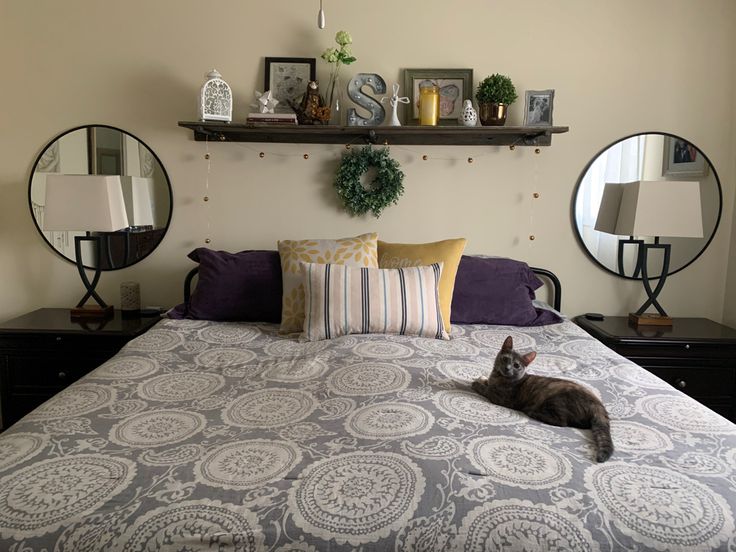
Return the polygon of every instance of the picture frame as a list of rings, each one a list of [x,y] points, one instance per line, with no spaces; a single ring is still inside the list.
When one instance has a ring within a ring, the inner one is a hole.
[[[692,144],[682,139],[671,136],[665,136],[664,140],[663,163],[662,176],[690,177],[703,177],[707,175],[708,169],[708,165],[702,153]]]
[[[469,68],[451,69],[423,69],[412,68],[404,70],[404,85],[403,92],[410,100],[406,110],[406,124],[419,125],[419,117],[418,103],[419,95],[419,84],[423,81],[429,80],[440,87],[440,108],[439,125],[458,125],[465,99],[473,99],[473,69]]]
[[[306,91],[309,81],[316,80],[316,58],[272,57],[265,57],[265,66],[264,92],[270,90],[274,98],[281,104],[277,108],[281,107],[288,108],[291,102],[298,102]]]
[[[524,113],[523,126],[553,126],[553,117],[554,89],[548,89],[546,90],[527,90],[525,94],[525,108]]]

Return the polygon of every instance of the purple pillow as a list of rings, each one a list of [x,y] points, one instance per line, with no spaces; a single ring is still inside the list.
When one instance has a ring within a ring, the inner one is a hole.
[[[277,251],[245,251],[234,253],[213,250],[206,248],[197,248],[189,254],[189,258],[199,263],[198,277],[188,305],[182,304],[169,311],[168,317],[224,321],[281,322],[282,280],[280,258]]]
[[[463,255],[459,264],[454,289],[451,312],[451,324],[491,324],[521,326],[537,326],[558,323],[562,320],[555,312],[535,307],[532,302],[535,298],[534,290],[544,285],[526,263],[505,258],[487,258]]]

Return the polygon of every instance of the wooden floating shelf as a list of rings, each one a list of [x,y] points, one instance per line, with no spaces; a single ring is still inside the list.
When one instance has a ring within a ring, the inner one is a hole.
[[[386,126],[370,127],[318,125],[310,126],[269,126],[235,123],[188,121],[180,121],[178,125],[192,130],[196,141],[213,140],[217,141],[315,144],[375,144],[398,145],[422,145],[507,146],[511,145],[528,146],[550,146],[552,135],[568,132],[569,127],[558,126],[548,127],[487,127],[439,126],[435,127],[421,126],[404,126],[396,127]]]

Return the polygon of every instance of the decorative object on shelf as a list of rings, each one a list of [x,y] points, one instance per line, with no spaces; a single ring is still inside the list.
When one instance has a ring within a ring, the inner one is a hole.
[[[330,118],[330,110],[325,104],[319,93],[319,84],[315,81],[311,81],[307,87],[307,91],[304,95],[299,105],[292,105],[297,117],[298,123],[301,125],[327,124]]]
[[[525,104],[524,126],[552,126],[554,92],[553,88],[548,90],[527,90],[525,95],[526,99]]]
[[[320,0],[320,5],[317,18],[317,25],[319,29],[323,29],[326,27],[326,23],[325,14],[323,8],[323,2],[324,1]]]
[[[257,108],[259,113],[264,114],[273,114],[276,106],[280,103],[279,100],[275,99],[271,90],[267,90],[265,93],[255,90],[256,103],[251,104],[251,107]]]
[[[672,244],[659,242],[661,236],[670,237],[703,238],[700,182],[691,181],[637,181],[623,184],[606,183],[598,213],[595,230],[618,236],[645,237],[653,238],[653,244],[643,240],[638,244],[637,271],[641,270],[642,280],[648,299],[636,312],[629,315],[630,322],[636,326],[643,325],[672,326],[672,320],[657,301],[657,297],[663,288],[669,268]],[[656,249],[663,251],[663,265],[656,288],[652,290],[649,267],[649,252]],[[650,314],[645,312],[652,305],[660,314]]]
[[[120,283],[120,294],[121,298],[120,303],[120,309],[125,312],[139,312],[141,307],[140,290],[140,286],[138,282],[130,281]]]
[[[320,57],[332,66],[325,98],[326,105],[330,108],[330,124],[342,126],[344,124],[345,112],[343,97],[343,90],[339,76],[339,73],[341,65],[349,65],[356,61],[351,49],[352,39],[351,35],[345,31],[338,31],[335,36],[335,41],[340,48],[326,48]]]
[[[264,89],[272,92],[273,97],[281,103],[283,108],[300,100],[307,91],[308,83],[316,80],[316,58],[265,57],[265,70]]]
[[[419,124],[419,87],[426,81],[439,87],[439,125],[457,125],[462,112],[463,101],[472,97],[473,75],[473,69],[404,69],[404,92],[409,95],[411,107],[406,121],[415,124]]]
[[[214,69],[206,75],[206,80],[200,89],[199,114],[200,121],[221,121],[230,122],[232,119],[232,92],[230,87],[222,78],[220,73]]]
[[[410,99],[407,97],[399,97],[398,93],[401,86],[397,83],[394,83],[392,87],[393,92],[391,97],[385,97],[381,99],[381,103],[387,100],[389,101],[389,104],[392,108],[392,115],[390,120],[387,126],[401,126],[397,111],[398,111],[398,104],[401,103],[407,104],[410,103]]]
[[[462,113],[460,119],[463,125],[469,127],[473,127],[477,126],[478,115],[472,104],[472,100],[466,99],[464,102]]]
[[[666,136],[664,140],[664,147],[662,175],[666,177],[706,177],[708,174],[708,164],[703,154],[692,144],[683,139],[672,136]]]
[[[424,80],[419,85],[419,124],[423,126],[435,126],[438,124],[440,111],[440,91],[439,86],[428,80]]]
[[[485,78],[478,86],[476,92],[476,98],[479,108],[479,117],[482,125],[491,126],[503,126],[506,121],[508,107],[516,100],[518,96],[514,85],[508,76],[496,73]]]
[[[298,121],[296,113],[294,111],[284,112],[279,111],[274,113],[250,113],[246,119],[246,124],[257,126],[268,126],[277,125],[296,126]]]
[[[346,210],[352,215],[362,215],[370,211],[377,219],[385,208],[392,204],[396,204],[404,191],[403,181],[404,175],[398,162],[389,156],[388,148],[374,149],[369,146],[362,148],[352,148],[344,154],[340,165],[337,171],[334,183],[337,192],[344,204]],[[375,169],[376,174],[369,186],[365,187],[361,182],[361,177],[371,168]]]
[[[368,86],[375,92],[379,94],[385,94],[387,90],[386,84],[383,78],[379,74],[365,73],[358,73],[349,81],[348,88],[348,95],[352,101],[370,113],[370,117],[363,117],[357,113],[356,108],[350,108],[348,112],[348,126],[379,126],[385,119],[385,110],[379,101],[362,91],[363,86]]]
[[[87,291],[75,308],[71,310],[72,319],[106,319],[113,316],[113,307],[106,304],[95,290],[101,274],[101,263],[104,233],[114,232],[129,227],[120,176],[77,175],[51,174],[47,176],[46,187],[44,230],[80,230],[80,220],[84,220],[84,229],[88,234],[75,235],[76,264],[81,278]],[[92,266],[95,272],[91,283],[85,271],[85,265]],[[92,298],[97,302],[97,306],[86,306],[88,298]],[[83,250],[82,245],[84,241],[89,245]],[[84,256],[92,257],[85,264]]]

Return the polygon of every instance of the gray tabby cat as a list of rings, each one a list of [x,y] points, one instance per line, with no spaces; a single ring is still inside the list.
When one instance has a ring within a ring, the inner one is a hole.
[[[599,399],[580,384],[563,379],[526,374],[526,368],[536,357],[536,351],[522,355],[514,350],[512,337],[508,336],[495,360],[493,368],[489,378],[482,377],[472,383],[472,388],[493,403],[502,406],[520,411],[535,419],[551,425],[591,429],[593,440],[597,450],[596,459],[599,463],[609,459],[614,449],[610,431],[610,423],[607,411]]]

